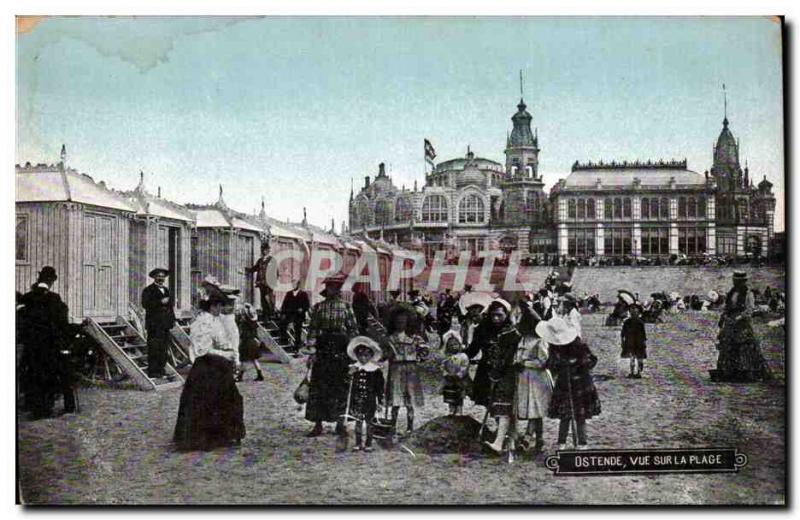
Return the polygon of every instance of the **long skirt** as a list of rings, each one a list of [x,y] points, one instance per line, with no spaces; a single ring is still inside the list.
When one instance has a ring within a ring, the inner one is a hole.
[[[182,391],[177,420],[174,433],[174,441],[179,451],[210,450],[223,446],[229,446],[245,437],[245,429],[243,417],[243,402],[234,381],[233,366],[228,360],[218,356],[207,354],[196,359],[190,371]]]
[[[532,368],[526,368],[518,375],[517,394],[517,417],[522,420],[545,418],[547,415],[551,400],[553,391],[553,381],[548,371],[544,369]]]
[[[717,365],[718,374],[717,379],[721,381],[748,382],[763,380],[770,378],[770,373],[762,354],[759,341],[752,329],[751,323],[744,323],[734,324],[726,323],[719,335],[719,354]]]
[[[418,372],[417,362],[402,362],[400,363],[393,363],[389,364],[387,391],[387,402],[389,406],[405,406],[420,407],[424,406],[424,398],[423,391]]]
[[[309,389],[309,397],[306,404],[305,419],[314,422],[334,422],[340,420],[346,409],[348,389],[348,368],[351,361],[346,353],[348,338],[345,334],[327,334],[320,336],[317,342],[317,352],[311,374]]]

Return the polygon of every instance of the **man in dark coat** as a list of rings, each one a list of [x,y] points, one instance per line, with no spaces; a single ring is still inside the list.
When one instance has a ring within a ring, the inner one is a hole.
[[[270,252],[270,246],[268,242],[264,242],[261,246],[261,256],[252,267],[245,268],[246,273],[251,274],[255,274],[255,284],[259,291],[261,308],[262,321],[266,321],[273,318],[276,310],[274,292],[267,279],[267,268],[272,259]]]
[[[446,288],[443,296],[440,300],[437,310],[438,332],[441,337],[452,328],[452,320],[456,312],[457,301],[453,296],[450,289]]]
[[[282,318],[281,323],[281,332],[285,341],[288,337],[287,331],[289,324],[293,324],[295,345],[295,349],[299,351],[302,346],[302,336],[303,326],[306,316],[310,309],[310,300],[308,294],[299,288],[303,280],[298,280],[293,290],[287,293],[283,301],[281,309]]]
[[[141,304],[145,311],[145,326],[147,333],[148,355],[148,376],[152,378],[164,377],[167,358],[167,351],[170,339],[170,329],[174,326],[175,322],[173,299],[168,288],[165,284],[169,271],[162,268],[155,268],[148,274],[155,281],[146,287],[142,293]]]
[[[25,398],[25,404],[32,414],[32,418],[37,419],[51,416],[56,394],[60,392],[64,397],[64,413],[71,413],[75,411],[75,401],[70,379],[68,360],[64,352],[68,345],[68,309],[58,294],[50,290],[57,279],[55,268],[46,265],[38,275],[37,283],[20,300],[20,341],[23,346],[20,381]]]

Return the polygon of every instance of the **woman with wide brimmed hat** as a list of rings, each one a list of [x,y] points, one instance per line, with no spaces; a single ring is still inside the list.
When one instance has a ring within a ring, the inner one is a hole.
[[[554,389],[548,412],[548,417],[560,420],[558,436],[559,449],[565,449],[567,438],[572,424],[573,441],[578,449],[585,449],[587,444],[585,421],[601,412],[600,400],[591,376],[591,369],[597,364],[597,359],[591,352],[588,347],[577,335],[577,331],[558,316],[550,320],[540,322],[536,327],[536,332],[549,346],[549,355],[546,365],[555,379]]]
[[[418,333],[417,323],[418,319],[418,314],[414,306],[404,303],[397,303],[388,313],[387,329],[389,350],[388,355],[389,362],[388,379],[386,391],[387,397],[387,404],[392,410],[392,419],[396,424],[401,406],[405,407],[407,412],[407,433],[413,431],[415,408],[424,406],[424,396],[418,369],[418,363],[422,360],[422,356],[427,349],[426,343]]]
[[[372,451],[373,434],[371,424],[376,414],[377,408],[384,400],[384,379],[382,370],[378,362],[382,356],[382,351],[378,343],[366,336],[357,336],[350,341],[347,347],[347,354],[354,362],[349,367],[348,373],[350,377],[349,394],[349,401],[347,412],[349,419],[355,420],[355,444],[352,451]],[[366,441],[362,446],[362,434],[366,426]]]
[[[501,452],[514,415],[513,404],[517,381],[517,373],[513,366],[515,353],[521,337],[511,322],[511,304],[500,298],[496,298],[487,308],[483,333],[478,335],[467,350],[467,356],[473,360],[480,352],[481,356],[476,372],[473,386],[472,399],[476,404],[487,407],[487,412],[496,418],[498,424],[497,435],[493,443],[487,443],[488,447],[497,453]]]
[[[346,436],[343,420],[343,416],[347,402],[347,385],[349,359],[347,355],[347,346],[350,338],[357,333],[358,327],[351,307],[340,298],[341,288],[345,281],[345,275],[333,275],[324,280],[323,300],[312,307],[309,331],[309,341],[314,343],[314,353],[310,355],[307,362],[311,370],[308,400],[306,404],[305,418],[315,424],[307,436],[314,437],[322,434],[322,422],[336,422],[336,433],[341,436]]]
[[[720,381],[745,382],[751,382],[769,380],[771,375],[762,354],[759,341],[752,327],[752,313],[755,308],[754,295],[747,285],[747,273],[738,271],[733,274],[734,287],[727,293],[725,300],[725,306],[720,319],[720,328],[717,347],[719,353],[716,370],[712,371],[712,379]]]
[[[200,313],[191,325],[190,338],[193,344],[190,354],[193,364],[183,387],[174,435],[174,441],[179,451],[207,450],[238,443],[245,435],[242,398],[237,389],[234,380],[234,370],[237,354],[219,317],[223,307],[230,299],[218,287],[209,284],[206,289],[206,298],[200,302]]]

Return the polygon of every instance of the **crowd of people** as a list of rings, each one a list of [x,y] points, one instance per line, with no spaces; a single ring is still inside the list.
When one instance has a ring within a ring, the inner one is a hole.
[[[583,450],[588,444],[586,421],[601,413],[600,397],[590,374],[598,360],[584,339],[581,310],[592,313],[602,307],[598,295],[575,296],[568,278],[553,270],[538,291],[522,294],[512,303],[494,293],[474,292],[468,285],[462,295],[445,289],[437,298],[413,289],[404,295],[394,290],[382,305],[374,305],[364,287],[355,287],[352,305],[342,299],[343,274],[324,280],[323,300],[311,308],[308,296],[298,285],[286,297],[279,312],[273,305],[261,317],[251,304],[238,305],[238,291],[207,276],[202,285],[198,315],[191,324],[191,367],[182,391],[173,440],[178,450],[204,450],[239,444],[245,435],[243,400],[235,384],[243,380],[243,364],[252,364],[256,381],[263,381],[258,333],[259,320],[276,320],[285,336],[292,327],[295,348],[307,357],[305,417],[312,425],[307,437],[323,435],[324,423],[335,423],[334,433],[346,440],[349,420],[356,424],[354,451],[372,451],[375,428],[388,425],[401,438],[415,431],[415,414],[432,396],[424,395],[422,363],[438,363],[441,376],[441,401],[450,415],[463,415],[466,400],[484,408],[484,424],[493,416],[497,435],[484,446],[490,454],[516,449],[536,454],[544,448],[543,423],[547,418],[559,421],[557,444],[564,450],[571,432],[574,448]],[[18,298],[18,336],[24,347],[21,363],[21,389],[33,418],[51,416],[55,395],[65,396],[65,411],[74,411],[75,403],[62,354],[67,342],[67,308],[52,288],[57,277],[53,268],[44,267],[30,292]],[[759,300],[772,309],[784,304],[782,293],[770,288],[758,293],[747,288],[747,274],[736,272],[733,287],[726,295],[708,294],[704,306],[720,309],[719,360],[711,379],[722,381],[765,381],[770,376],[751,322]],[[697,304],[674,294],[655,293],[644,303],[637,294],[622,289],[606,324],[620,326],[620,358],[630,360],[630,378],[640,379],[647,356],[647,322],[657,321],[664,311]],[[168,331],[175,323],[165,268],[151,271],[153,282],[142,294],[148,345],[148,371],[151,377],[164,377]],[[405,431],[399,432],[400,408],[405,409]]]

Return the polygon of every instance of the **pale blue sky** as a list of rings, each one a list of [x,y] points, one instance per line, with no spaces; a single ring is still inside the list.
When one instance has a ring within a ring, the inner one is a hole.
[[[503,162],[504,141],[519,98],[519,69],[525,72],[525,99],[539,133],[541,170],[548,185],[567,175],[574,160],[688,158],[689,168],[699,172],[709,169],[723,114],[722,82],[728,90],[728,116],[752,175],[771,179],[778,197],[777,229],[783,229],[783,133],[780,25],[764,18],[181,18],[50,18],[17,39],[17,162],[57,162],[61,144],[66,142],[70,165],[120,189],[134,188],[143,169],[149,189],[179,202],[212,203],[222,182],[229,206],[251,213],[265,196],[268,213],[279,219],[301,220],[304,205],[312,222],[327,227],[334,216],[337,229],[346,217],[351,177],[359,189],[366,175],[375,176],[378,162],[386,162],[397,185],[423,184],[422,141],[428,137],[437,149],[437,161],[463,155],[468,144],[478,155]]]

